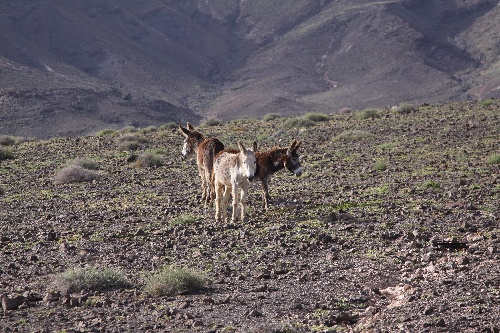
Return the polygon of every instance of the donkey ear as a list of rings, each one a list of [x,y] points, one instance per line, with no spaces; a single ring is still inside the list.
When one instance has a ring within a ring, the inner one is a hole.
[[[187,124],[187,128],[191,131],[195,130],[194,129],[194,128],[188,121]]]
[[[296,144],[297,144],[297,142],[295,139],[291,144],[289,149],[293,150],[294,149]]]
[[[294,149],[294,150],[298,150],[298,149],[302,143],[302,141],[299,141],[295,144]]]
[[[238,146],[241,152],[246,153],[246,149],[241,142],[242,141],[238,141]]]
[[[253,152],[257,152],[258,148],[258,146],[257,141],[254,141],[253,144]]]
[[[189,130],[185,128],[181,125],[179,125],[178,130],[179,128],[179,132],[180,132],[186,137],[188,137],[190,132]]]

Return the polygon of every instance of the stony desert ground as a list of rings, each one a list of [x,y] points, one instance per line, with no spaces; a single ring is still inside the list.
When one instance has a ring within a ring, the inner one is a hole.
[[[2,136],[0,171],[0,290],[3,309],[0,331],[9,332],[500,332],[500,174],[500,104],[499,100],[360,111],[344,110],[337,115],[309,114],[300,118],[252,119],[238,120],[217,126],[196,127],[207,137],[217,137],[229,147],[236,148],[238,139],[249,145],[257,139],[261,150],[288,146],[295,138],[303,141],[300,151],[304,174],[298,178],[284,170],[275,174],[270,186],[273,205],[267,211],[261,208],[260,183],[251,183],[249,199],[250,211],[248,221],[215,223],[214,208],[201,205],[200,184],[194,158],[181,159],[182,137],[173,124],[141,129],[125,128],[119,131],[102,131],[91,136],[41,140]],[[183,269],[202,278],[202,286],[160,292],[151,287],[151,278],[166,268]],[[71,272],[92,272],[116,272],[118,280],[91,283]],[[77,164],[77,178],[72,179],[63,171]]]

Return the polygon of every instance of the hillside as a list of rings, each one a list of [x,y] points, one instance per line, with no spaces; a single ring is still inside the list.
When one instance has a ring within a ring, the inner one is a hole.
[[[94,133],[103,128],[117,129],[129,125],[144,127],[173,121],[198,123],[203,118],[231,119],[261,117],[269,112],[292,116],[312,111],[330,113],[346,108],[388,107],[404,102],[418,104],[500,97],[499,64],[500,7],[497,0],[451,1],[429,1],[424,4],[419,0],[355,1],[281,1],[189,1],[149,0],[145,1],[7,0],[0,3],[0,133],[31,137],[72,136]]]
[[[194,159],[180,159],[183,136],[168,125],[157,128],[104,131],[95,136],[26,141],[2,136],[0,167],[0,293],[10,306],[0,322],[0,332],[64,331],[69,332],[321,332],[497,332],[500,328],[500,257],[499,253],[500,151],[500,104],[492,100],[481,103],[471,102],[400,109],[341,113],[308,121],[303,118],[279,118],[267,121],[252,119],[232,121],[222,126],[198,128],[207,136],[216,136],[229,147],[258,140],[261,150],[289,146],[293,139],[303,140],[300,150],[304,174],[298,178],[284,170],[276,173],[270,185],[272,204],[267,212],[261,208],[260,183],[251,183],[249,200],[250,212],[248,222],[214,222],[214,208],[204,208],[200,201],[200,182]],[[171,265],[204,274],[205,287],[162,294],[159,287],[150,291],[148,277]],[[69,273],[78,268],[90,273],[93,266],[103,273],[114,269],[126,283],[108,279],[96,285],[97,279]],[[75,175],[90,181],[71,183],[67,166],[84,165]]]

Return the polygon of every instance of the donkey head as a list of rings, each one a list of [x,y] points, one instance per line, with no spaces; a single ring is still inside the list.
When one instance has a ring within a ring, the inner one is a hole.
[[[300,161],[299,155],[298,155],[297,151],[302,142],[302,141],[297,142],[295,139],[287,150],[286,155],[287,153],[287,156],[284,163],[285,167],[291,172],[292,172],[298,177],[302,175],[302,167]]]
[[[240,150],[240,160],[241,160],[245,175],[249,181],[252,181],[255,175],[257,165],[256,162],[255,151],[254,151],[250,149],[246,149],[241,142],[242,141],[238,141],[238,146]],[[258,143],[254,142],[253,147],[253,149],[257,150],[257,144]]]
[[[186,157],[196,152],[198,146],[204,138],[202,134],[194,130],[193,126],[188,122],[187,124],[187,128],[182,127],[184,126],[179,125],[179,131],[183,134],[185,138],[184,140],[182,152],[181,152],[183,157]]]

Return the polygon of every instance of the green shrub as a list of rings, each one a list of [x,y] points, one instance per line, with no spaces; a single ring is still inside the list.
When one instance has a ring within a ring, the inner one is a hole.
[[[407,114],[418,111],[418,107],[408,104],[403,103],[396,107],[395,110],[398,113],[403,114]]]
[[[379,161],[376,161],[373,167],[373,169],[379,171],[383,171],[387,169],[387,163],[381,160],[377,160]]]
[[[152,133],[157,131],[159,129],[155,126],[147,126],[149,127],[139,129],[138,132],[143,133]]]
[[[15,138],[11,136],[3,135],[1,136],[0,137],[0,146],[10,146],[14,145],[17,141],[16,138]]]
[[[12,159],[14,158],[13,154],[12,149],[8,148],[0,147],[0,161],[3,160]]]
[[[494,104],[496,102],[492,99],[487,99],[482,101],[481,100],[480,105],[484,107],[489,106]]]
[[[104,129],[96,133],[97,136],[116,136],[117,134],[117,132],[111,129]]]
[[[379,112],[377,110],[373,109],[366,109],[368,110],[364,110],[356,114],[356,118],[363,120],[366,119],[372,119],[379,118],[380,116]]]
[[[221,120],[210,118],[206,119],[205,119],[201,122],[201,126],[210,127],[216,126],[220,126],[224,124],[223,123]]]
[[[160,130],[168,130],[177,129],[178,127],[178,125],[174,122],[169,122],[160,126]]]
[[[333,138],[334,141],[355,141],[364,139],[369,138],[373,136],[373,134],[369,132],[360,130],[350,130],[341,133]]]
[[[191,215],[187,214],[181,214],[173,219],[170,224],[173,225],[183,225],[190,224],[194,222],[195,222],[195,217]]]
[[[422,184],[422,188],[427,189],[433,188],[436,189],[440,188],[440,186],[437,182],[431,181],[427,181]]]
[[[133,133],[126,133],[118,138],[117,141],[119,143],[118,148],[121,151],[134,151],[138,149],[139,149],[140,145],[143,144],[149,143],[149,140],[143,136],[139,134]]]
[[[94,170],[98,170],[99,168],[99,164],[93,160],[89,158],[76,158],[71,164],[80,166],[85,169]]]
[[[285,123],[284,126],[288,128],[300,128],[309,127],[314,125],[314,121],[308,119],[302,118],[290,118],[292,119],[288,119]]]
[[[158,167],[163,165],[163,160],[161,156],[157,154],[151,153],[143,153],[138,157],[136,163],[135,161],[135,166],[138,167],[143,168],[154,167]]]
[[[122,134],[127,133],[133,133],[137,131],[137,129],[133,126],[129,125],[131,126],[126,126],[120,129],[118,132]]]
[[[79,165],[70,165],[58,171],[55,176],[54,181],[55,184],[62,184],[80,182],[85,182],[92,181],[97,179],[101,176],[97,171],[86,169]]]
[[[263,117],[263,121],[268,122],[276,119],[281,118],[281,115],[275,114],[268,114]]]
[[[306,119],[310,120],[314,122],[328,121],[329,120],[329,116],[325,114],[319,113],[313,113],[311,112],[304,115],[303,118]]]
[[[158,273],[145,277],[145,288],[146,292],[157,296],[170,295],[186,291],[190,293],[197,292],[205,288],[206,281],[202,274],[193,270],[171,267],[173,266],[164,266]]]
[[[490,164],[494,165],[495,164],[500,164],[500,154],[497,154],[490,156],[488,159],[487,163]]]
[[[104,291],[131,287],[132,285],[120,270],[112,268],[101,268],[90,266],[89,267],[68,269],[66,271],[56,275],[54,283],[58,290],[67,292],[88,291]]]

